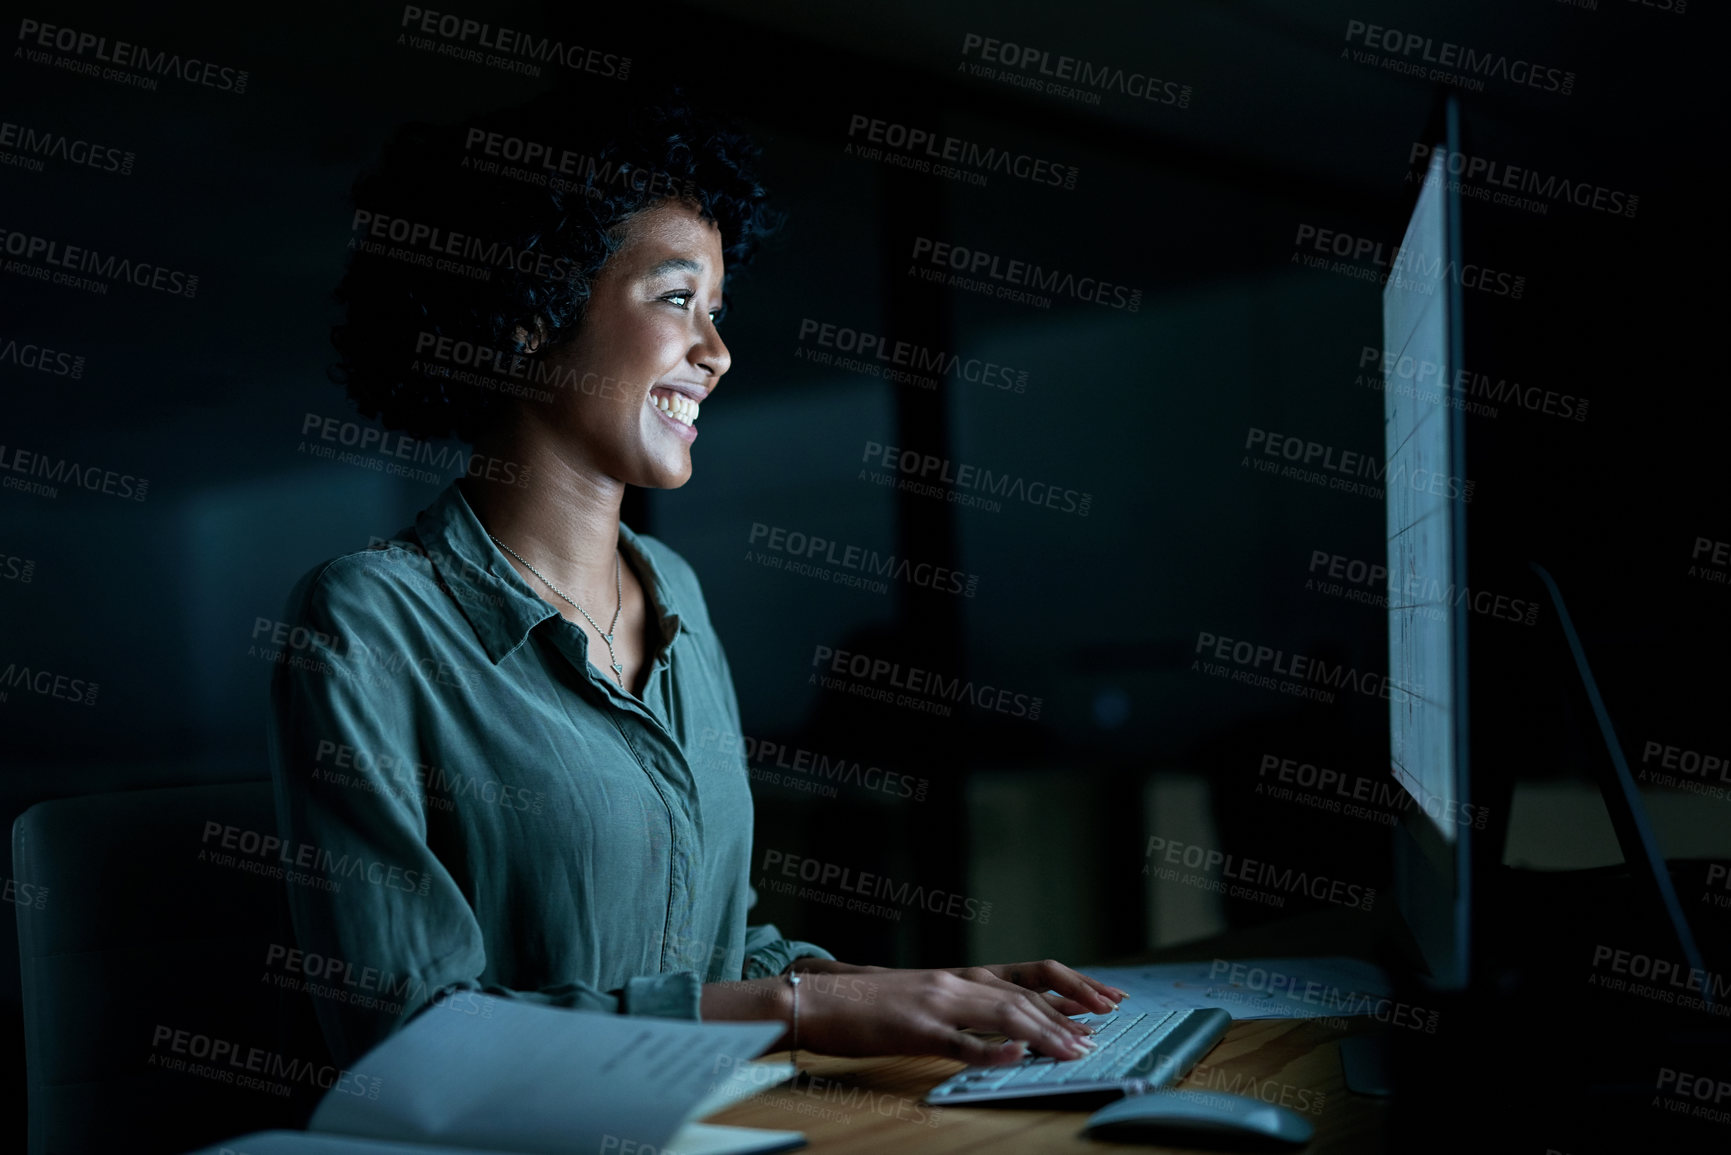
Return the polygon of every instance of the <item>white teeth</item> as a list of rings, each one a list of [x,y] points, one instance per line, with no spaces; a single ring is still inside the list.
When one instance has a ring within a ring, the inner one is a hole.
[[[700,404],[681,394],[674,394],[659,396],[652,393],[647,400],[662,412],[686,425],[694,425],[700,410]]]

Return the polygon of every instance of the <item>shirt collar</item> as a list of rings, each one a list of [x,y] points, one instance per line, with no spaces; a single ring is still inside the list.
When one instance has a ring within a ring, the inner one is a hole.
[[[527,583],[492,540],[454,479],[432,503],[418,514],[414,525],[421,544],[442,583],[451,592],[494,665],[516,649],[535,626],[560,612]],[[659,624],[660,650],[667,651],[680,631],[691,633],[662,573],[638,535],[622,522],[619,526],[619,546],[645,587],[650,612]]]

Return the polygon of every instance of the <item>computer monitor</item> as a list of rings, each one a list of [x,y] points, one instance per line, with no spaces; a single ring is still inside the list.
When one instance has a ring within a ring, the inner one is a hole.
[[[1488,944],[1475,943],[1474,884],[1501,856],[1497,825],[1488,832],[1474,818],[1486,800],[1475,802],[1469,724],[1469,615],[1462,596],[1477,584],[1469,579],[1467,523],[1470,495],[1465,406],[1455,403],[1455,383],[1466,368],[1462,197],[1447,170],[1447,158],[1462,155],[1460,99],[1450,93],[1443,102],[1426,173],[1382,293],[1385,523],[1388,600],[1390,774],[1411,798],[1393,832],[1395,904],[1433,990],[1463,990],[1472,984],[1475,954]],[[1599,776],[1601,793],[1627,865],[1651,911],[1660,916],[1681,959],[1697,970],[1704,966],[1579,637],[1554,578],[1534,561],[1529,568],[1541,579],[1544,599],[1568,645],[1574,670],[1551,669],[1532,658],[1532,676],[1569,678],[1585,693],[1605,754]]]
[[[1452,591],[1466,588],[1466,494],[1457,480],[1465,477],[1463,446],[1464,410],[1449,403],[1452,378],[1464,362],[1460,277],[1460,197],[1446,171],[1446,157],[1459,152],[1459,109],[1451,97],[1443,110],[1442,137],[1430,151],[1430,165],[1383,291],[1385,525],[1387,535],[1390,759],[1391,776],[1413,798],[1395,829],[1395,901],[1434,984],[1446,990],[1467,985],[1470,953],[1471,828],[1457,819],[1471,810],[1467,731],[1467,623]]]

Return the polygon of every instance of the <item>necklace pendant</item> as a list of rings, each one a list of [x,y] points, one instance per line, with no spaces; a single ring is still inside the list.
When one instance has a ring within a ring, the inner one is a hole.
[[[610,646],[612,645],[614,639],[612,634],[610,633],[602,635],[606,643]]]
[[[623,666],[618,663],[613,663],[611,667],[616,674],[622,674]]]

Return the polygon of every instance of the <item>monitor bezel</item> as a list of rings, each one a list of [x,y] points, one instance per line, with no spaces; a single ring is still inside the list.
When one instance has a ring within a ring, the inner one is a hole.
[[[1471,825],[1456,825],[1452,842],[1421,805],[1404,809],[1392,831],[1393,881],[1396,913],[1418,956],[1415,960],[1428,985],[1443,991],[1467,988],[1472,978],[1471,863],[1475,848]],[[1452,792],[1457,813],[1471,813],[1472,798],[1469,726],[1467,614],[1452,614],[1450,622],[1450,667],[1454,760]],[[1444,92],[1426,126],[1426,137],[1453,155],[1462,154],[1460,98],[1452,92]],[[1465,364],[1462,291],[1459,276],[1444,276],[1443,290],[1446,315],[1448,370],[1451,374]],[[1462,269],[1462,206],[1457,184],[1446,180],[1442,185],[1444,242],[1450,268]],[[1467,527],[1464,500],[1449,502],[1451,544],[1450,579],[1456,589],[1467,588]],[[1466,477],[1464,408],[1447,406],[1450,473]],[[1425,188],[1421,181],[1403,219],[1403,236]]]

